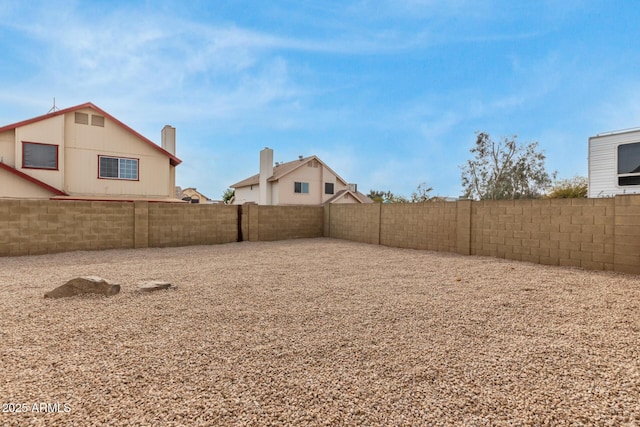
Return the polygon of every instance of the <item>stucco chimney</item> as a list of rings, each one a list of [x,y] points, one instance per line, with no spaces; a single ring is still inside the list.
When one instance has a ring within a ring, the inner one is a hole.
[[[163,149],[174,155],[176,154],[176,128],[166,124],[162,130],[161,135],[161,145]]]
[[[357,192],[357,184],[353,183],[349,183],[348,186],[348,190],[354,192],[354,193]]]
[[[267,180],[273,175],[273,149],[266,147],[260,151],[260,163],[259,186],[259,205],[271,205],[271,191],[270,186]]]

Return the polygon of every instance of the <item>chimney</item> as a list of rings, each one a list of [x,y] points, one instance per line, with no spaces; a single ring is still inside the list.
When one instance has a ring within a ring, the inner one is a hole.
[[[161,145],[163,149],[174,155],[176,154],[176,128],[169,125],[165,125],[161,133]]]
[[[302,161],[304,157],[301,155],[298,156],[300,161]]]
[[[357,184],[351,183],[349,183],[348,186],[348,190],[352,192],[357,193]]]
[[[260,163],[259,186],[259,205],[271,205],[271,190],[270,185],[267,180],[273,175],[273,149],[266,147],[260,151]]]

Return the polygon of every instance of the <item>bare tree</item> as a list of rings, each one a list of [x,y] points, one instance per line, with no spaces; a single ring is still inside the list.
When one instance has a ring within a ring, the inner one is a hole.
[[[434,198],[428,194],[434,189],[427,186],[426,182],[424,182],[419,184],[416,190],[412,193],[411,197],[410,202],[415,203],[430,201]]]
[[[499,142],[494,142],[487,133],[477,132],[476,145],[469,151],[475,156],[462,167],[462,182],[465,197],[476,199],[505,199],[538,198],[542,196],[546,188],[550,185],[555,173],[550,175],[545,168],[545,155],[538,149],[538,142],[532,142],[523,146],[518,144],[515,134],[511,139],[505,138]]]

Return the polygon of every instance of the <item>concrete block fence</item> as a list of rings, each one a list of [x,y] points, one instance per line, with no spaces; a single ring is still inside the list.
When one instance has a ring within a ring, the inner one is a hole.
[[[63,201],[37,200],[0,200],[0,256],[32,255],[68,251],[220,244],[241,241],[268,241],[299,238],[327,237],[397,247],[497,257],[550,265],[573,266],[594,270],[606,270],[640,274],[640,195],[626,195],[603,199],[571,199],[439,202],[416,204],[388,204],[305,206],[266,206],[250,205],[238,206],[132,202]]]
[[[344,205],[325,207],[325,236],[390,246],[496,257],[550,265],[573,266],[594,270],[607,270],[640,274],[640,195],[625,195],[603,199],[559,199],[438,202],[420,204]]]

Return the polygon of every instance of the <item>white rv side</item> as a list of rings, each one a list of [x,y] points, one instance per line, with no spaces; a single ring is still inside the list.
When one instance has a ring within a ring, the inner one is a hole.
[[[589,138],[588,157],[588,198],[611,197],[620,194],[640,194],[640,128],[604,133]]]

